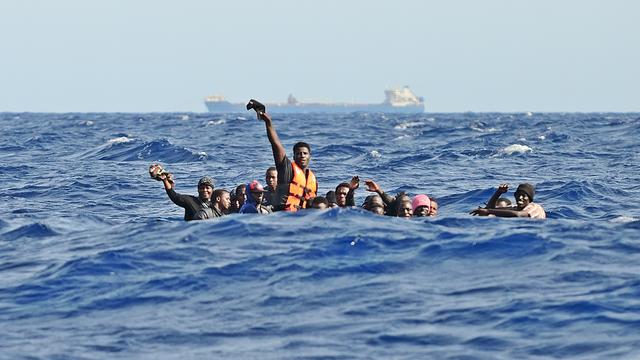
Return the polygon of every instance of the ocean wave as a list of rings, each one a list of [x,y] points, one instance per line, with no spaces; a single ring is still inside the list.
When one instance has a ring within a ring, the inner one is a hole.
[[[262,176],[274,158],[262,124],[254,120],[235,122],[236,114],[191,113],[187,122],[181,114],[0,114],[4,137],[0,138],[0,169],[4,183],[0,190],[0,320],[6,332],[0,343],[5,358],[70,358],[139,357],[180,358],[362,358],[523,358],[536,357],[633,358],[640,348],[635,336],[640,320],[636,303],[640,293],[637,262],[639,221],[637,146],[638,114],[503,114],[491,113],[396,115],[365,114],[280,116],[274,120],[289,157],[292,145],[303,140],[313,145],[312,167],[322,194],[354,175],[375,180],[389,193],[424,193],[439,198],[440,210],[438,217],[405,219],[375,215],[358,208],[301,211],[263,216],[236,214],[201,222],[183,222],[183,209],[170,202],[161,184],[147,177],[149,163],[160,161],[174,173],[180,193],[196,194],[196,181],[204,174],[213,174],[217,188],[228,188]],[[511,182],[510,200],[518,182],[536,184],[536,199],[547,211],[547,220],[475,217],[467,212],[486,203],[500,183]],[[531,147],[533,151],[501,153],[510,144]],[[356,191],[356,204],[369,194],[362,186]]]
[[[16,229],[8,231],[2,234],[3,238],[10,240],[17,240],[27,238],[39,238],[52,237],[59,234],[48,225],[40,222],[35,223],[28,224],[20,226]]]
[[[206,152],[196,152],[184,147],[174,145],[166,139],[147,141],[135,138],[123,137],[118,137],[109,140],[106,144],[100,146],[81,155],[82,159],[90,159],[116,161],[136,161],[140,160],[153,161],[158,161],[170,163],[192,162],[205,160],[207,156]]]

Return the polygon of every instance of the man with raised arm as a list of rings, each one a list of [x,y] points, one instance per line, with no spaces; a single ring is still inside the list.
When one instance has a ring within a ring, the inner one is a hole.
[[[310,200],[316,197],[318,187],[316,178],[313,172],[308,168],[311,157],[311,152],[310,145],[304,142],[298,142],[293,146],[294,161],[290,161],[273,125],[271,117],[265,112],[256,109],[258,119],[265,121],[267,135],[272,147],[273,155],[277,172],[277,188],[274,206],[274,210],[297,211],[298,209],[310,207]]]
[[[152,164],[149,169],[150,176],[155,180],[162,181],[166,192],[171,201],[184,209],[184,220],[188,221],[195,220],[202,220],[209,219],[216,217],[212,210],[212,194],[214,190],[214,182],[210,177],[206,176],[202,177],[198,183],[198,197],[195,196],[177,193],[174,188],[175,184],[171,174],[164,170],[160,164]]]

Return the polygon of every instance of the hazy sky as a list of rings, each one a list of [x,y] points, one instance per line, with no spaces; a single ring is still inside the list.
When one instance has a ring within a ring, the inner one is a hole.
[[[499,0],[437,1],[403,0],[384,1],[366,0],[279,1],[153,0],[0,0],[0,111],[71,112],[206,111],[202,98],[210,94],[221,94],[235,102],[243,102],[252,97],[269,101],[284,101],[290,92],[300,100],[382,102],[385,87],[407,85],[426,100],[427,111],[440,112],[465,111],[640,111],[640,1],[630,0]]]

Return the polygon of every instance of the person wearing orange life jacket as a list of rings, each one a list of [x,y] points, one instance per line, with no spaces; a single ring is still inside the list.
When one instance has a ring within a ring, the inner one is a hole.
[[[310,200],[316,197],[317,194],[318,184],[314,173],[308,168],[311,157],[311,150],[310,145],[304,142],[299,142],[295,144],[293,148],[294,156],[294,161],[290,161],[273,125],[271,117],[265,112],[261,111],[257,111],[258,119],[265,121],[267,135],[272,147],[275,164],[277,171],[277,183],[276,194],[273,205],[275,210],[297,211],[298,209],[310,207]]]

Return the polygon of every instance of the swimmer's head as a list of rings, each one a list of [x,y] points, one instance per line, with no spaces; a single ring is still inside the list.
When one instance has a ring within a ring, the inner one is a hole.
[[[311,150],[310,145],[305,142],[299,142],[294,145],[293,149],[294,155],[294,160],[297,165],[302,168],[305,169],[308,167],[311,156]]]
[[[271,190],[275,190],[277,183],[277,169],[274,167],[269,167],[266,172],[265,175],[265,180],[266,184]]]
[[[230,209],[231,205],[230,195],[228,191],[223,189],[218,189],[213,192],[213,196],[212,198],[214,202],[218,207],[219,209],[225,213]]]
[[[414,197],[412,201],[412,209],[414,217],[425,217],[429,215],[431,202],[428,196],[423,194],[419,194]]]
[[[535,191],[534,186],[528,183],[520,184],[515,192],[514,196],[516,200],[516,203],[519,208],[523,208],[525,207],[534,200]]]
[[[331,190],[333,191],[328,191],[325,196],[329,204],[329,207],[338,207],[338,205],[336,203],[336,195],[335,191]]]
[[[251,197],[252,201],[252,203],[256,204],[260,204],[262,202],[264,190],[263,186],[261,185],[259,181],[255,180],[252,181],[252,182],[248,184],[245,190],[245,193],[247,193],[247,197]]]
[[[335,194],[336,198],[336,202],[339,207],[344,207],[346,206],[347,196],[350,190],[350,187],[348,183],[341,183],[336,187]]]
[[[431,202],[431,203],[429,215],[430,217],[434,217],[437,216],[439,208],[438,200],[432,197],[430,198]]]
[[[511,206],[511,204],[512,204],[510,200],[506,198],[499,198],[496,202],[495,207],[498,208],[506,208]]]
[[[325,197],[319,196],[313,199],[311,203],[311,208],[320,209],[325,209],[329,207],[329,203]]]
[[[396,212],[396,216],[399,217],[409,218],[413,215],[412,202],[410,197],[406,195],[401,195],[396,198],[397,203]]]
[[[203,201],[210,201],[211,199],[212,194],[214,190],[214,185],[213,181],[210,177],[206,176],[200,179],[198,183],[198,194],[199,198]]]

